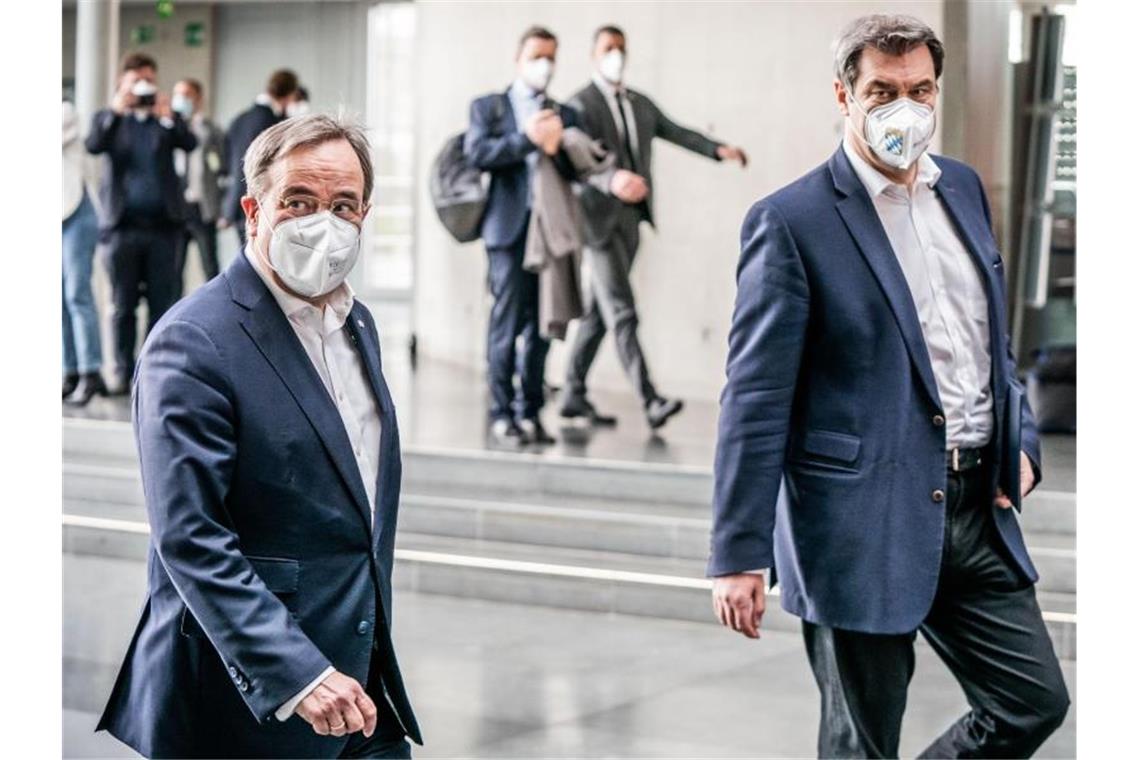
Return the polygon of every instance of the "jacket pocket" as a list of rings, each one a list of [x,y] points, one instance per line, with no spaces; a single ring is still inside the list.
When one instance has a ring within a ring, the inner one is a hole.
[[[861,448],[861,438],[852,435],[824,430],[808,430],[803,434],[796,459],[802,463],[819,464],[853,470]]]
[[[293,604],[294,600],[289,596],[297,591],[299,576],[299,561],[291,559],[252,556],[247,558],[254,570],[266,586],[268,590],[278,596],[294,614]],[[180,621],[180,632],[187,637],[207,638],[204,631],[188,607],[184,605]]]

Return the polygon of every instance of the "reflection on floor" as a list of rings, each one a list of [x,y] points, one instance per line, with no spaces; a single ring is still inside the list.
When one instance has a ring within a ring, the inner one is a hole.
[[[397,645],[427,742],[416,757],[814,757],[818,699],[799,637],[792,633],[770,633],[757,643],[708,625],[398,592],[395,607]],[[64,757],[133,757],[133,753],[108,736],[91,732],[135,620],[145,581],[142,562],[68,555],[65,559],[65,677]],[[927,647],[920,647],[903,733],[902,755],[913,756],[965,709],[965,701],[950,675]],[[1075,708],[1060,731],[1040,750],[1039,757],[1074,757]],[[1075,693],[1075,664],[1063,663],[1070,688]]]

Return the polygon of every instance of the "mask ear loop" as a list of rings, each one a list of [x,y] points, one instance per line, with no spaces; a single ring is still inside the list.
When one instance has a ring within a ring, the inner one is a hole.
[[[856,133],[860,140],[873,152],[874,148],[870,141],[866,137],[864,133],[867,127],[867,122],[870,117],[869,113],[861,104],[850,89],[845,86],[845,90],[848,96],[848,102],[849,106],[853,103],[858,110],[864,115],[864,125],[862,130],[856,130]]]

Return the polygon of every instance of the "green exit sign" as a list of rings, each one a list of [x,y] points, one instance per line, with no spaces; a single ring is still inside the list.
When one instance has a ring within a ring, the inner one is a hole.
[[[191,47],[201,47],[204,43],[205,30],[203,22],[190,22],[185,25],[184,30],[184,41],[186,46]]]
[[[132,45],[138,45],[151,43],[155,41],[156,37],[156,29],[154,25],[145,24],[132,27],[130,34],[130,38]]]

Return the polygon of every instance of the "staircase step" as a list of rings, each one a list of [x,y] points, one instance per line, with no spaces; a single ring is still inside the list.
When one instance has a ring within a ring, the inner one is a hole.
[[[395,582],[396,588],[426,593],[576,609],[708,622],[713,622],[709,598],[710,581],[702,577],[704,563],[694,560],[648,557],[593,550],[524,546],[519,544],[424,535],[403,532],[397,537]],[[145,522],[67,514],[64,519],[64,552],[142,560],[146,555],[149,536]],[[1062,609],[1045,608],[1044,616],[1060,657],[1075,659],[1076,626],[1075,601],[1068,595],[1054,593],[1041,595],[1043,605],[1048,602]],[[769,630],[798,631],[799,621],[779,608],[773,597],[764,621]]]
[[[675,506],[692,509],[691,517],[706,519],[709,515],[712,489],[711,469],[688,466],[598,461],[574,457],[479,451],[447,451],[409,447],[404,450],[404,491],[517,503],[574,504],[601,503],[607,512],[624,502],[652,505],[652,511],[668,511]],[[69,465],[97,466],[138,470],[134,442],[129,423],[64,418],[64,461]],[[1041,490],[1032,493],[1019,517],[1025,532],[1076,535],[1076,495],[1069,492]]]
[[[534,501],[518,502],[453,496],[454,488],[432,489],[422,485],[409,487],[401,497],[400,532],[571,549],[594,549],[635,555],[705,561],[708,555],[710,522],[708,513],[677,505],[567,497],[537,497]],[[65,464],[64,497],[68,513],[146,521],[139,476],[127,468],[98,465]],[[1071,534],[1029,534],[1025,537],[1041,576],[1039,587],[1044,591],[1076,592],[1076,559]]]

